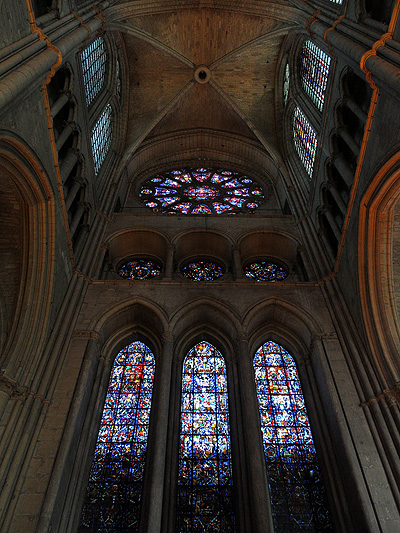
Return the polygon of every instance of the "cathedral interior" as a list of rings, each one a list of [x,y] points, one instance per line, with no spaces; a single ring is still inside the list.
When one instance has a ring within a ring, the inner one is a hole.
[[[0,0],[0,414],[0,531],[6,533],[122,532],[159,533],[189,532],[298,533],[398,533],[400,529],[400,111],[400,0]]]

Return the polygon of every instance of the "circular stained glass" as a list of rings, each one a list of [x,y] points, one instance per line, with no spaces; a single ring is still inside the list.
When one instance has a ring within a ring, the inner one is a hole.
[[[284,268],[274,263],[267,261],[258,261],[250,264],[245,267],[244,270],[245,275],[253,280],[263,282],[261,281],[271,282],[282,281],[287,277],[288,273]]]
[[[232,214],[252,212],[259,207],[264,200],[264,195],[260,186],[251,178],[245,175],[228,170],[201,168],[174,169],[147,180],[141,187],[139,197],[147,207],[161,211],[162,213],[191,215],[204,214]]]
[[[137,260],[132,260],[122,265],[117,273],[122,277],[131,280],[146,280],[151,279],[159,275],[161,271],[161,265],[157,262],[153,260],[147,259],[135,259]]]
[[[193,281],[212,281],[217,279],[224,275],[224,271],[222,267],[215,262],[207,261],[194,261],[186,264],[182,267],[181,272],[185,277]]]

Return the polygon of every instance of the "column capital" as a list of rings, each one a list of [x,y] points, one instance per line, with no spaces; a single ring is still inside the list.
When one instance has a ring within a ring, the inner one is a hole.
[[[162,335],[162,339],[163,343],[168,342],[172,342],[174,340],[174,336],[172,332],[168,331],[165,331]]]

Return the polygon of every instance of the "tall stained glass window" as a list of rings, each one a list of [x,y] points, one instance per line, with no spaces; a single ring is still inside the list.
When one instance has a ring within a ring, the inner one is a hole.
[[[302,84],[305,91],[310,97],[320,111],[322,111],[330,65],[331,58],[311,41],[309,40],[304,43],[302,51],[301,58],[300,72]]]
[[[310,177],[312,176],[316,153],[317,145],[317,140],[315,132],[304,115],[297,106],[294,111],[293,120],[293,127],[294,143],[299,156],[306,170]]]
[[[155,364],[154,357],[148,347],[141,342],[134,342],[121,351],[116,358],[112,371],[107,394],[91,472],[79,532],[107,532],[138,531],[141,496],[152,392]]]
[[[190,350],[185,360],[183,369],[182,401],[178,495],[178,532],[234,532],[234,524],[232,498],[232,471],[230,447],[227,386],[225,363],[221,354],[209,342],[201,342]]]
[[[92,130],[91,142],[95,173],[98,174],[102,164],[107,154],[111,144],[112,132],[112,126],[111,122],[112,118],[112,109],[109,103],[105,108]]]
[[[83,78],[85,88],[86,100],[88,106],[92,103],[95,98],[100,92],[104,84],[106,68],[106,60],[107,58],[104,40],[100,37],[98,37],[88,46],[81,52],[81,59]]]
[[[277,533],[319,532],[332,530],[330,518],[307,413],[295,363],[291,355],[275,342],[267,342],[256,352],[254,360],[255,379],[257,388],[263,440],[271,499],[271,505],[275,529]]]

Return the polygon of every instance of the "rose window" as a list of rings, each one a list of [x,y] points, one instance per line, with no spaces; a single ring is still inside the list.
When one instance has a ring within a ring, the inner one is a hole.
[[[228,170],[216,170],[205,168],[183,169],[169,171],[148,180],[141,187],[139,197],[147,207],[158,210],[164,213],[192,215],[201,214],[221,214],[250,213],[259,207],[264,200],[264,195],[260,186],[251,178],[242,174]]]

